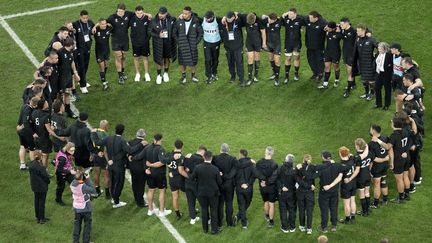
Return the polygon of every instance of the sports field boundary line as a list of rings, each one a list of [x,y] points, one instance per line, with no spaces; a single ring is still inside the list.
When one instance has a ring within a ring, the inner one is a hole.
[[[4,20],[18,17],[32,15],[47,12],[69,8],[86,5],[97,2],[95,1],[84,1],[86,2],[81,2],[77,3],[64,5],[60,6],[53,7],[37,10],[19,13],[15,14],[7,15],[3,16],[3,18]]]

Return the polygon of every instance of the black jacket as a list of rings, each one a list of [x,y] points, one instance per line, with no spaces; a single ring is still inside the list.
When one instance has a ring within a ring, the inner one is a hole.
[[[55,131],[58,136],[69,137],[70,137],[70,141],[74,143],[77,150],[84,150],[93,151],[93,144],[90,138],[90,134],[91,132],[89,128],[87,127],[86,123],[85,123],[78,120],[65,129],[60,129]]]
[[[204,162],[204,159],[198,154],[194,154],[189,158],[184,158],[182,166],[184,166],[185,171],[187,169],[189,170],[188,175],[189,178],[186,178],[185,182],[185,186],[187,190],[189,188],[193,189],[196,189],[196,182],[190,178],[195,169],[197,165],[198,165]]]
[[[275,171],[270,179],[270,183],[276,183],[278,191],[280,195],[284,194],[289,195],[294,195],[296,188],[295,189],[296,179],[296,173],[294,169],[293,170],[293,165],[294,164],[285,162],[282,166],[281,166]],[[287,192],[282,191],[283,186],[284,187],[289,188]]]
[[[162,24],[161,26],[162,21],[160,20],[158,15],[155,16],[152,21],[149,30],[150,34],[152,38],[153,52],[153,58],[155,62],[159,65],[163,65],[164,61],[163,55],[164,41],[167,42],[170,49],[168,50],[173,61],[175,61],[177,56],[176,51],[176,45],[175,41],[173,37],[173,29],[176,19],[168,14],[166,17],[166,23],[168,35],[168,39],[163,39],[158,35],[163,31]]]
[[[253,185],[256,178],[263,179],[253,163],[250,158],[243,158],[238,160],[236,167],[235,184],[237,193],[238,192],[249,192],[253,191]],[[244,189],[240,186],[243,184],[247,184],[249,186],[245,189]]]
[[[257,162],[256,167],[257,171],[260,173],[261,181],[266,181],[268,187],[270,185],[275,185],[275,182],[270,182],[270,179],[273,174],[278,168],[278,167],[277,163],[273,160],[267,160],[263,158]]]
[[[308,163],[303,163],[301,168],[296,170],[296,181],[298,185],[297,192],[302,193],[312,192],[313,193],[312,189],[312,185],[316,186],[315,185],[314,179],[316,171],[313,168],[313,166],[306,164]]]
[[[48,190],[48,185],[50,182],[50,178],[44,166],[43,168],[42,162],[37,160],[32,160],[29,166],[30,182],[31,188],[33,192],[47,192]]]
[[[139,160],[135,159],[135,156],[139,154],[144,150],[146,146],[144,146],[141,142],[144,140],[142,139],[136,138],[132,140],[131,140],[128,142],[130,146],[134,148],[134,151],[131,151],[130,155],[131,155],[133,159],[131,159],[133,160],[128,162],[128,168],[132,171],[140,172],[145,173],[145,169],[147,168],[143,159]]]
[[[377,46],[377,42],[374,38],[365,36],[366,37],[358,37],[355,43],[353,61],[353,74],[360,74],[362,80],[367,81],[374,81],[376,76],[374,51]]]
[[[189,66],[195,66],[198,62],[198,43],[202,40],[203,32],[201,24],[198,18],[192,15],[190,24],[187,34],[186,31],[186,21],[183,19],[179,19],[175,24],[173,30],[173,36],[176,41],[178,48],[178,57],[180,65]]]
[[[325,26],[327,25],[327,21],[325,20],[321,17],[314,23],[310,22],[308,18],[306,16],[306,25],[305,42],[307,49],[314,50],[324,50],[325,39],[326,33],[324,30]]]
[[[108,160],[113,160],[113,166],[118,166],[116,167],[124,168],[128,161],[127,155],[135,152],[138,150],[138,146],[136,146],[132,149],[130,145],[127,143],[123,137],[119,135],[115,135],[109,136],[101,140],[100,140],[94,131],[91,135],[92,139],[96,145],[105,147],[106,148]]]
[[[196,166],[191,176],[191,180],[196,180],[197,184],[197,196],[208,196],[210,197],[219,195],[219,189],[222,184],[222,180],[218,168],[210,163],[205,162]]]
[[[385,55],[384,64],[383,69],[384,67],[384,72],[381,73],[381,77],[382,81],[389,82],[391,82],[393,74],[393,55],[389,52],[388,51]],[[378,54],[375,58],[375,61],[378,57]]]
[[[242,26],[243,28],[246,24],[245,19],[241,14],[239,14],[237,19],[236,19],[231,23],[227,23],[223,26],[221,35],[222,41],[223,39],[225,49],[232,51],[242,50],[243,46],[243,35]],[[234,40],[229,40],[229,32],[233,32],[234,36]]]
[[[223,173],[222,177],[223,183],[223,187],[233,187],[234,185],[234,179],[236,172],[236,158],[226,153],[221,153],[221,154],[214,157],[212,163],[214,165],[219,169],[219,171]]]

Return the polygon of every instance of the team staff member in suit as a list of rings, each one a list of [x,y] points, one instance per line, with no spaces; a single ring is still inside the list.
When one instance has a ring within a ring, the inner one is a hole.
[[[221,18],[215,16],[214,12],[210,10],[205,15],[203,20],[201,21],[202,23],[204,45],[205,70],[205,74],[207,78],[206,82],[209,84],[214,81],[218,80],[218,69],[220,49],[221,39],[220,33],[222,27]]]
[[[311,80],[321,81],[324,69],[324,55],[325,33],[325,28],[327,23],[320,14],[316,11],[311,11],[308,16],[306,23],[306,27],[305,42],[307,50],[307,57],[309,65],[313,73]]]
[[[158,14],[156,15],[151,24],[151,28],[149,30],[152,38],[153,54],[153,59],[156,64],[157,72],[156,84],[161,84],[163,80],[165,82],[169,82],[169,69],[171,58],[174,62],[177,57],[176,49],[176,45],[175,41],[173,37],[173,29],[176,19],[169,14],[166,7],[160,7]],[[164,69],[163,77],[162,74],[162,69]]]
[[[178,48],[178,59],[180,67],[181,74],[180,83],[185,84],[187,80],[186,77],[186,68],[190,66],[191,72],[191,78],[193,82],[198,82],[199,80],[196,75],[196,66],[198,62],[198,44],[201,40],[203,35],[202,27],[198,18],[195,14],[192,14],[192,9],[188,6],[184,7],[184,8],[180,19],[175,23],[173,31],[173,36],[177,44]]]
[[[110,53],[109,40],[111,36],[112,30],[112,25],[108,24],[106,19],[100,18],[98,23],[98,27],[95,28],[94,39],[95,37],[95,53],[97,62],[99,67],[99,71],[100,79],[102,83],[104,91],[108,89],[108,82],[106,78],[107,68],[108,70],[108,64],[110,57]]]
[[[50,219],[45,217],[45,205],[48,188],[49,182],[50,184],[50,179],[45,167],[43,165],[41,159],[41,154],[37,152],[34,155],[34,161],[33,159],[29,166],[30,182],[31,188],[34,194],[34,203],[35,215],[37,223],[41,224],[45,224]]]
[[[105,194],[108,199],[110,197],[109,186],[109,174],[106,169],[107,163],[105,156],[105,147],[97,146],[93,140],[93,145],[94,149],[91,154],[92,158],[94,173],[95,171],[94,178],[94,182],[96,190],[97,196],[98,198],[101,194],[100,183],[100,179],[101,173],[103,173]],[[105,139],[108,135],[108,127],[109,125],[107,120],[101,120],[99,124],[99,128],[96,129],[96,134],[99,140]]]
[[[172,194],[172,202],[176,215],[176,219],[178,220],[182,217],[182,213],[180,212],[179,205],[179,201],[180,191],[185,191],[185,184],[184,177],[180,174],[178,170],[178,166],[183,163],[184,157],[182,154],[183,144],[182,140],[177,139],[174,144],[174,148],[172,152],[168,153],[165,157],[166,163],[169,169],[169,183]]]
[[[178,170],[181,175],[185,178],[185,187],[189,214],[190,218],[190,224],[192,225],[196,223],[200,219],[197,215],[196,208],[195,208],[197,196],[197,188],[196,181],[192,180],[190,177],[194,170],[197,165],[204,162],[204,157],[203,159],[204,154],[207,150],[204,146],[200,146],[195,154],[187,154],[184,159],[182,164],[179,164]]]
[[[204,233],[208,233],[208,220],[211,219],[211,234],[219,234],[221,230],[218,226],[218,205],[219,189],[222,184],[222,179],[219,171],[217,167],[211,164],[212,158],[212,152],[207,150],[204,154],[204,162],[196,166],[191,176],[191,180],[196,180],[197,184],[197,193],[199,202],[201,207],[202,218],[202,225]],[[209,215],[209,208],[210,210],[210,218]]]
[[[353,60],[353,56],[355,43],[357,36],[356,30],[352,26],[348,17],[343,17],[340,21],[340,27],[342,36],[343,44],[342,53],[344,62],[346,67],[348,79],[346,88],[343,95],[345,98],[349,97],[351,90],[355,89],[356,87],[355,81],[355,77],[352,72]]]
[[[218,222],[218,226],[222,227],[223,222],[224,210],[223,211],[225,205],[225,213],[226,221],[228,226],[234,226],[233,219],[233,211],[234,189],[234,178],[236,174],[236,165],[237,161],[235,157],[228,154],[229,152],[229,144],[223,143],[220,150],[220,154],[213,157],[212,164],[216,166],[219,170],[222,177],[221,193],[219,198],[218,209],[218,214],[219,218]]]
[[[274,80],[274,85],[279,87],[280,81],[279,83],[280,63],[281,46],[280,35],[280,31],[282,27],[282,20],[278,17],[276,13],[272,13],[268,16],[264,16],[263,21],[264,26],[265,24],[266,40],[266,45],[269,52],[269,58],[273,73],[269,80]]]
[[[330,78],[332,65],[334,68],[335,74],[334,87],[337,87],[339,84],[340,70],[339,61],[340,63],[341,49],[340,42],[342,38],[339,27],[337,27],[335,22],[330,21],[326,27],[326,47],[324,53],[324,65],[325,63],[324,72],[324,77],[323,84],[317,88],[324,89],[328,88],[328,82]]]
[[[301,40],[301,27],[306,25],[305,21],[303,17],[297,15],[297,8],[290,8],[288,12],[282,14],[283,24],[286,30],[285,35],[285,57],[286,55],[285,64],[285,78],[284,82],[286,85],[289,81],[289,74],[291,67],[291,63],[293,60],[295,69],[294,78],[295,81],[299,80],[300,57],[300,53],[302,45]]]
[[[284,162],[275,172],[272,176],[270,180],[276,182],[278,193],[279,206],[281,223],[281,228],[280,228],[283,233],[295,232],[296,208],[296,173],[293,167],[293,163],[295,158],[293,154],[288,154],[285,158]]]
[[[140,72],[140,59],[143,58],[144,72],[144,78],[147,83],[151,80],[149,73],[148,58],[150,54],[150,41],[149,28],[151,21],[151,16],[144,13],[144,8],[140,5],[135,8],[135,14],[131,18],[129,24],[131,29],[130,36],[132,44],[134,65],[135,69],[135,77],[134,81],[139,82],[141,77]]]
[[[315,185],[314,178],[315,172],[311,164],[312,158],[309,154],[305,154],[303,158],[303,163],[297,165],[296,170],[296,181],[298,185],[296,192],[297,205],[299,209],[299,229],[302,233],[306,231],[308,235],[312,234],[312,225],[313,211],[315,203]]]
[[[139,129],[136,133],[136,137],[128,142],[131,147],[138,146],[135,152],[131,153],[129,158],[132,157],[128,164],[129,164],[128,168],[130,169],[132,185],[132,189],[136,205],[141,208],[148,206],[145,200],[146,199],[145,192],[145,185],[147,180],[147,176],[145,172],[146,168],[145,161],[145,157],[144,151],[147,143],[145,140],[146,134],[144,129]],[[142,156],[138,157],[139,153]]]
[[[248,151],[242,148],[239,152],[239,159],[236,165],[236,170],[235,183],[236,191],[238,206],[238,212],[234,219],[234,224],[239,220],[243,229],[248,229],[247,210],[251,204],[252,200],[253,192],[253,185],[257,177],[262,179],[259,173],[256,169],[254,161],[248,156]]]
[[[77,48],[76,52],[77,56],[76,59],[77,63],[78,73],[80,77],[80,86],[81,92],[85,94],[88,93],[87,86],[87,81],[86,76],[89,64],[90,59],[90,55],[92,43],[92,30],[94,26],[93,21],[89,19],[88,11],[82,10],[80,14],[79,20],[78,20],[72,24],[75,31],[76,48]]]
[[[264,205],[265,218],[268,223],[268,227],[274,227],[274,205],[277,200],[277,191],[275,183],[269,180],[273,174],[278,168],[277,163],[272,159],[274,151],[272,147],[268,146],[265,150],[265,157],[257,162],[256,167],[257,171],[261,174],[260,185],[260,191]]]
[[[246,24],[243,19],[238,17],[233,11],[229,11],[222,19],[223,29],[222,34],[222,38],[226,52],[228,63],[229,71],[231,76],[230,81],[234,84],[236,77],[236,72],[242,87],[246,87],[246,83],[244,78],[243,49],[243,34],[242,29]]]
[[[373,98],[374,94],[374,90],[376,73],[374,66],[374,51],[377,45],[376,40],[367,34],[367,26],[363,24],[359,24],[356,29],[357,33],[357,38],[355,44],[353,60],[353,73],[359,73],[361,77],[363,84],[365,92],[360,98],[365,99],[369,101]]]
[[[376,94],[376,103],[374,108],[381,108],[381,106],[383,110],[388,110],[391,103],[392,84],[393,68],[393,56],[390,51],[389,45],[383,41],[378,44],[378,50],[379,54],[377,56],[375,60],[376,64],[376,74],[377,72],[375,88]],[[382,94],[381,94],[383,85],[384,86],[385,96],[384,106],[382,106]]]

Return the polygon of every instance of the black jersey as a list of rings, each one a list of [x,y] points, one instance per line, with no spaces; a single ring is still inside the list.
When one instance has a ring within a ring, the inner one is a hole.
[[[49,138],[49,134],[45,126],[46,124],[50,124],[50,115],[49,111],[37,109],[34,109],[32,113],[31,118],[34,125],[34,128],[37,135],[41,138]]]
[[[354,157],[351,156],[348,160],[341,160],[340,164],[341,164],[343,176],[343,179],[348,178],[350,178],[354,172],[356,163]],[[355,180],[352,180],[348,183],[344,183],[344,182],[340,185],[349,188],[352,186],[356,185],[355,182]]]
[[[52,50],[54,50],[52,46],[55,42],[60,42],[62,45],[63,47],[65,40],[60,39],[58,35],[59,33],[60,32],[55,32],[47,47],[44,52],[44,55],[47,57]]]
[[[402,154],[404,153],[408,153],[409,149],[409,133],[407,130],[401,129],[403,130],[395,130],[391,135],[389,139],[389,144],[390,142],[393,146],[394,160],[397,161],[402,159]]]
[[[67,122],[65,118],[62,114],[56,113],[52,113],[50,121],[51,121],[51,125],[56,129],[54,130],[62,130],[67,128]]]
[[[146,146],[145,151],[145,157],[147,161],[153,164],[154,163],[159,162],[163,163],[163,166],[156,168],[154,168],[150,167],[151,174],[155,176],[160,175],[164,175],[166,172],[166,166],[165,164],[166,160],[164,160],[164,150],[162,146],[157,144],[151,144]]]
[[[370,177],[370,166],[371,166],[374,159],[374,155],[370,152],[368,154],[364,159],[361,159],[360,154],[364,152],[357,152],[359,153],[355,156],[356,166],[356,167],[360,167],[360,171],[357,177],[364,180]]]
[[[262,41],[261,30],[265,29],[265,27],[261,19],[257,17],[256,20],[257,21],[253,24],[246,24],[245,28],[246,30],[247,35],[246,36],[246,43],[252,43],[259,42],[260,45]]]
[[[343,51],[344,55],[347,55],[352,56],[354,52],[354,48],[356,39],[357,36],[356,31],[353,27],[348,28],[350,29],[345,30],[341,30],[341,34],[343,39]]]
[[[165,156],[165,158],[166,164],[168,168],[170,173],[172,173],[173,176],[179,176],[178,166],[183,164],[184,156],[182,156],[179,159],[175,160],[174,157],[175,154],[179,154],[181,155],[181,152],[179,151],[173,151],[169,153]]]
[[[285,42],[288,42],[293,44],[300,43],[301,41],[301,27],[305,25],[306,24],[304,20],[304,18],[297,16],[296,18],[292,20],[287,17],[285,17],[282,21],[286,31],[285,32]]]
[[[30,137],[33,133],[33,123],[31,117],[33,110],[33,108],[27,104],[26,104],[24,105],[23,105],[21,110],[17,124],[19,125],[23,125],[24,126],[22,130],[20,130],[20,133],[25,134],[30,134]]]
[[[313,23],[308,20],[307,21],[306,27],[305,42],[307,48],[313,50],[324,50],[325,39],[325,35],[326,33],[324,30],[325,26],[326,28],[327,23],[324,19],[320,18],[315,22]]]
[[[58,60],[59,74],[60,80],[64,81],[68,81],[71,82],[72,80],[72,72],[73,72],[72,68],[72,64],[74,60],[73,54],[72,51],[69,51],[65,49],[67,48],[62,48],[58,51],[58,55],[59,61]]]
[[[280,33],[283,23],[284,22],[280,19],[277,19],[275,22],[271,23],[269,23],[269,19],[268,18],[263,20],[265,26],[266,32],[266,40],[268,45],[273,46],[280,46],[281,41],[280,38]]]
[[[375,157],[380,158],[384,158],[388,155],[388,151],[384,148],[380,146],[377,142],[371,141],[370,141],[368,145],[369,151]],[[377,138],[379,139],[385,143],[388,143],[389,139],[388,137],[382,135]]]
[[[409,69],[404,71],[404,73],[410,74],[414,76],[413,77],[414,83],[416,79],[420,79],[421,78],[420,73],[417,67],[415,65],[413,66]]]
[[[133,45],[141,46],[145,43],[149,41],[150,35],[149,37],[148,31],[151,21],[147,16],[143,16],[143,18],[139,18],[135,15],[133,15],[129,23],[131,29],[130,38],[131,36],[131,41]]]
[[[129,22],[132,16],[133,16],[133,12],[127,11],[126,10],[123,17],[121,17],[116,14],[114,14],[109,17],[108,16],[107,22],[110,23],[113,28],[112,33],[112,40],[115,41],[128,41],[128,34]]]
[[[108,51],[109,53],[109,40],[111,35],[112,29],[112,28],[108,26],[104,29],[102,29],[99,27],[96,28],[96,31],[94,35],[95,41],[95,46],[96,50],[103,52],[104,51]]]
[[[333,31],[331,32],[327,32],[326,35],[326,49],[325,49],[327,53],[340,53],[341,51],[340,40],[341,42],[342,36],[339,32]]]

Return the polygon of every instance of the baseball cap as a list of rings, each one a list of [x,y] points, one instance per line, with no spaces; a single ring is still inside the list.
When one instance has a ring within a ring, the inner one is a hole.
[[[210,10],[206,12],[205,17],[205,18],[209,19],[214,17],[214,12]]]
[[[235,16],[235,13],[233,11],[229,11],[226,15],[227,18],[231,18]]]

